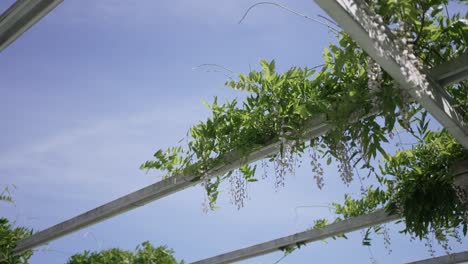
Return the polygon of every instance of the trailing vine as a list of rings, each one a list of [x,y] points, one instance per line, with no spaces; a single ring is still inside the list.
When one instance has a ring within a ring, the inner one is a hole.
[[[280,152],[261,160],[262,168],[272,164],[275,171],[275,187],[284,186],[285,175],[294,173],[296,159],[308,152],[311,159],[312,171],[319,189],[324,186],[323,169],[319,158],[326,158],[328,165],[334,160],[338,161],[340,178],[348,186],[353,179],[354,170],[360,166],[376,177],[382,186],[365,190],[363,198],[355,199],[345,195],[344,205],[335,204],[336,213],[343,219],[371,212],[377,208],[383,208],[403,215],[406,226],[403,231],[418,239],[427,238],[430,233],[436,234],[437,240],[441,241],[455,233],[458,227],[462,226],[466,236],[466,207],[461,204],[459,195],[453,187],[451,175],[447,172],[451,162],[466,157],[466,151],[445,132],[429,132],[424,122],[426,115],[418,104],[412,101],[407,91],[403,89],[344,32],[338,32],[336,43],[330,44],[323,52],[324,63],[321,69],[293,67],[284,72],[277,72],[275,61],[260,60],[261,68],[239,76],[226,82],[227,87],[240,91],[245,99],[241,101],[235,99],[220,103],[216,96],[211,104],[206,104],[212,114],[207,120],[192,127],[187,136],[187,144],[155,152],[154,159],[143,163],[141,169],[158,169],[167,177],[178,175],[198,175],[207,191],[209,207],[214,208],[219,193],[218,188],[221,181],[229,179],[232,187],[233,203],[240,209],[244,204],[247,183],[258,181],[255,165],[248,164],[248,156],[259,147],[278,142],[280,146]],[[421,69],[426,70],[467,52],[468,33],[468,15],[445,15],[443,6],[449,4],[449,0],[408,1],[378,0],[365,2],[378,14],[374,18],[377,24],[383,24],[390,28],[396,37],[395,43],[404,55],[404,59],[416,65]],[[394,129],[398,125],[419,138],[420,144],[411,149],[399,151],[395,156],[389,156],[381,144],[393,137]],[[453,98],[460,113],[468,122],[468,91],[466,81],[446,87],[447,91]],[[240,169],[208,180],[207,172],[222,163],[234,153],[239,154],[246,161]],[[311,121],[322,116],[333,128],[326,134],[309,140],[307,130]],[[380,154],[385,158],[380,168],[372,167],[372,161]],[[387,233],[380,227],[373,227],[374,232]],[[414,127],[415,120],[423,122],[422,126]],[[370,229],[363,240],[368,244]],[[431,205],[421,207],[423,200]],[[435,187],[442,189],[435,193]]]
[[[468,207],[466,196],[462,189],[454,184],[454,178],[451,168],[456,161],[468,160],[468,151],[444,130],[437,132],[425,131],[422,142],[410,149],[398,151],[395,155],[386,157],[380,167],[380,173],[377,177],[381,186],[368,188],[364,196],[356,200],[347,195],[343,204],[333,203],[336,215],[340,215],[339,219],[345,219],[369,213],[379,208],[385,208],[389,213],[401,215],[406,227],[400,232],[409,234],[412,238],[426,239],[432,234],[435,238],[444,248],[448,247],[448,238],[453,237],[460,241],[459,227],[462,229],[463,236],[466,236],[468,227]],[[364,238],[365,244],[369,244],[369,231]]]
[[[419,109],[409,100],[409,96],[371,59],[366,55],[346,33],[340,33],[337,44],[332,44],[322,52],[325,63],[321,70],[294,67],[282,74],[275,71],[275,61],[261,61],[261,71],[254,70],[247,74],[240,74],[238,79],[226,82],[227,87],[249,93],[242,102],[235,99],[220,103],[216,96],[211,104],[206,103],[212,113],[210,118],[192,127],[189,132],[187,145],[157,151],[153,159],[144,163],[141,169],[158,169],[168,177],[175,175],[199,175],[202,179],[210,169],[223,162],[226,156],[234,152],[241,153],[247,159],[250,153],[257,148],[276,141],[281,142],[281,152],[265,161],[274,163],[276,175],[276,186],[284,185],[284,176],[293,171],[294,155],[302,155],[306,149],[313,148],[340,162],[340,174],[344,184],[349,184],[353,177],[353,168],[359,160],[369,167],[369,161],[376,157],[377,153],[386,154],[380,143],[388,141],[387,136],[391,133],[397,120],[403,127],[410,129],[409,120]],[[402,37],[398,44],[404,46],[409,57],[419,56],[417,61],[431,67],[466,51],[465,24],[457,22],[461,16],[443,17],[439,6],[446,1],[431,1],[431,4],[417,1],[373,1],[370,5],[380,14],[379,18],[394,29],[396,35]],[[327,115],[327,122],[336,126],[328,134],[308,142],[304,141],[304,130],[308,121],[321,114]],[[237,174],[231,172],[214,180],[204,180],[208,194],[210,207],[214,206],[218,192],[216,187],[221,180]],[[461,105],[466,105],[466,91],[458,84],[448,88]],[[253,168],[246,164],[240,172],[246,179],[246,183],[256,181],[255,175],[243,173]],[[377,122],[375,116],[382,116],[384,124]],[[323,186],[323,181],[317,177],[318,186]],[[442,50],[436,53],[432,49]]]

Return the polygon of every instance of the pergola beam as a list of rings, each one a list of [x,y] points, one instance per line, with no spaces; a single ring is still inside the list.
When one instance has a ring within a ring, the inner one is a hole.
[[[307,243],[325,239],[357,230],[397,220],[401,217],[395,214],[390,215],[382,209],[366,215],[352,218],[328,225],[320,229],[314,229],[276,239],[258,244],[248,247],[198,261],[191,264],[217,264],[230,263],[255,257],[277,251],[288,246],[292,246],[303,243]],[[452,168],[452,174],[455,178],[455,184],[460,187],[468,190],[468,160],[464,160],[455,163]],[[461,259],[466,255],[458,256],[457,254],[457,258]],[[429,263],[440,263],[438,262],[426,262]],[[453,263],[451,262],[440,262],[443,263]]]
[[[13,252],[17,254],[33,248],[78,230],[133,209],[200,183],[202,180],[199,176],[191,175],[177,175],[158,182],[122,197],[51,227],[36,233],[18,242],[16,247]],[[243,153],[234,152],[225,156],[224,163],[208,171],[206,177],[208,179],[219,176],[236,169],[245,164],[254,162],[271,155],[278,153],[280,148],[280,142],[276,141],[254,151],[246,159]],[[312,119],[307,123],[306,136],[312,138],[320,136],[326,133],[332,126],[327,124],[325,114]]]
[[[396,220],[400,217],[397,215],[390,215],[383,210],[379,210],[370,214],[352,218],[328,225],[322,228],[309,230],[269,241],[220,255],[202,260],[191,263],[194,264],[217,264],[230,263],[247,259],[259,256],[280,250],[285,247],[299,244],[312,242],[324,239],[354,231],[364,228],[385,223]]]
[[[398,45],[393,34],[390,30],[383,22],[369,7],[363,0],[315,0],[320,7],[331,17],[359,44],[361,48],[373,58],[402,88],[406,89],[413,98],[419,103],[455,137],[464,147],[468,149],[468,129],[466,124],[461,116],[452,105],[452,98],[444,91],[439,83],[422,70],[418,68],[410,54],[406,54],[403,50],[402,45]],[[460,78],[451,76],[447,82],[453,81]],[[447,72],[450,70],[446,69],[440,72]],[[463,70],[460,75],[464,75]],[[444,82],[444,78],[440,79]]]
[[[13,251],[17,254],[81,229],[112,217],[121,214],[138,207],[177,192],[201,182],[201,179],[195,180],[196,176],[185,176],[179,175],[161,181],[124,196],[101,206],[44,230],[20,241],[19,242],[17,248]],[[226,158],[226,164],[212,170],[208,174],[208,178],[214,177],[222,174],[230,170],[236,169],[243,164],[250,163],[276,153],[279,151],[279,142],[274,142],[267,145],[251,154],[247,160],[243,159],[238,155],[233,153]],[[308,121],[304,130],[309,131],[305,134],[305,138],[313,138],[327,133],[332,127],[326,120],[325,116],[321,115]],[[437,65],[433,71],[442,72]],[[372,113],[368,115],[373,115],[377,113]]]
[[[437,66],[429,71],[430,76],[436,81],[443,87],[468,79],[468,52],[467,52],[452,60]]]
[[[0,15],[0,52],[2,51],[10,44],[37,22],[64,0],[17,0],[16,2]]]
[[[452,264],[463,263],[468,262],[468,251],[463,251],[465,252],[456,253],[438,257],[423,260],[407,263],[408,264]]]

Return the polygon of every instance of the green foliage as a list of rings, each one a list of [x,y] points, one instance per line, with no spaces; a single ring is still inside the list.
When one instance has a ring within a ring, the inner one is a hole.
[[[29,250],[18,255],[13,255],[12,251],[16,246],[17,241],[29,236],[32,234],[32,230],[27,228],[21,227],[13,227],[7,218],[0,218],[0,263],[11,264],[24,264],[28,263],[28,259],[32,256],[32,251]],[[9,192],[8,187],[6,187],[0,196],[0,201],[13,202]]]
[[[454,187],[454,179],[450,169],[454,162],[468,159],[468,151],[455,141],[445,130],[439,133],[431,132],[427,133],[424,139],[425,144],[417,145],[411,150],[400,151],[395,156],[389,157],[382,169],[382,174],[386,176],[383,181],[388,188],[389,199],[386,208],[390,211],[402,212],[407,227],[403,232],[408,232],[419,238],[427,236],[429,232],[436,232],[443,237],[444,231],[463,226],[466,234],[468,207],[459,194],[459,190]]]
[[[92,252],[86,251],[81,254],[76,254],[70,257],[67,264],[112,264],[117,263],[140,264],[183,264],[183,261],[179,262],[173,257],[174,251],[165,246],[161,246],[156,248],[152,246],[150,242],[144,242],[135,248],[135,252],[127,251],[114,248],[114,249],[105,250],[98,252]],[[32,230],[24,227],[13,227],[7,218],[0,218],[0,263],[5,264],[27,264],[33,252],[29,250],[18,255],[13,255],[12,252],[15,248],[18,241],[32,235]],[[7,189],[0,197],[0,201],[13,202]]]
[[[315,219],[313,225],[311,229],[321,229],[331,224],[327,219],[317,219],[316,221]],[[330,237],[335,240],[337,238],[343,238],[347,239],[347,236],[344,234],[340,234],[338,235]],[[342,220],[340,219],[339,218],[334,221],[332,222],[334,223],[336,223]]]
[[[224,104],[219,104],[216,97],[210,107],[212,115],[206,122],[202,122],[190,129],[190,139],[185,147],[172,148],[168,150],[158,150],[155,154],[155,160],[148,161],[141,166],[142,169],[159,169],[169,177],[178,174],[203,176],[214,167],[222,163],[234,153],[239,154],[247,159],[250,153],[260,147],[276,141],[282,141],[280,153],[267,161],[274,162],[277,158],[281,159],[288,155],[296,154],[300,155],[310,146],[304,140],[309,122],[320,115],[326,115],[329,122],[337,126],[332,132],[310,143],[326,150],[326,154],[342,159],[335,146],[340,145],[342,141],[349,142],[354,147],[362,143],[364,147],[362,154],[369,158],[376,156],[377,152],[385,152],[380,146],[380,141],[386,141],[385,132],[394,127],[391,121],[383,127],[375,121],[373,117],[366,117],[350,126],[349,120],[363,115],[372,109],[371,99],[367,87],[366,69],[367,58],[347,36],[342,36],[341,42],[345,47],[331,45],[330,49],[335,52],[332,58],[325,52],[328,62],[320,72],[305,68],[293,68],[283,73],[275,72],[275,62],[261,61],[262,71],[253,71],[246,75],[241,74],[238,81],[232,80],[226,83],[228,87],[246,92],[249,94],[241,104],[236,100],[228,101]],[[394,85],[387,79],[383,91],[388,95],[385,100],[385,107],[394,110],[401,101],[392,90]],[[255,169],[245,165],[240,171],[249,183],[256,180],[250,172]],[[209,195],[216,195],[216,192],[208,192]],[[224,174],[221,179],[228,178]]]
[[[0,194],[0,202],[2,201],[6,202],[13,203],[13,200],[11,196],[10,190],[8,186],[5,186],[3,190]]]
[[[135,252],[128,251],[114,248],[114,249],[105,250],[98,252],[93,252],[85,251],[84,253],[71,256],[67,263],[70,264],[110,264],[117,263],[140,264],[179,264],[173,256],[174,251],[169,249],[165,246],[161,246],[156,248],[148,241],[142,243],[141,246],[137,246]],[[181,264],[184,263],[182,260]]]
[[[285,257],[286,256],[290,254],[296,250],[296,249],[300,249],[302,247],[306,245],[306,243],[304,242],[299,242],[292,245],[290,245],[278,248],[278,250],[283,251]]]
[[[28,259],[32,256],[32,251],[27,251],[19,255],[13,256],[12,251],[16,246],[17,241],[18,241],[33,234],[31,230],[23,227],[12,227],[8,219],[4,218],[0,218],[0,260],[4,261],[0,263],[13,264],[28,263]]]
[[[281,153],[266,160],[285,167],[289,156],[302,154],[309,147],[317,149],[331,161],[331,156],[341,163],[340,176],[347,185],[352,178],[352,169],[359,161],[363,161],[365,167],[370,168],[369,161],[379,154],[387,155],[381,144],[388,141],[387,134],[393,130],[397,121],[407,129],[410,118],[421,109],[414,105],[385,72],[374,66],[373,62],[346,33],[340,33],[337,42],[324,49],[323,58],[325,63],[320,70],[294,67],[282,73],[277,72],[275,61],[260,60],[261,70],[239,75],[238,79],[227,81],[225,86],[248,93],[242,103],[236,99],[220,103],[216,96],[212,104],[204,103],[211,109],[211,117],[191,128],[187,136],[187,144],[165,150],[157,150],[153,160],[145,162],[140,168],[161,170],[167,177],[178,175],[195,175],[202,178],[217,166],[229,161],[231,155],[241,155],[246,161],[250,153],[260,147],[276,141],[281,141]],[[432,67],[448,60],[467,50],[467,25],[460,15],[446,17],[441,6],[448,4],[447,0],[408,1],[378,0],[367,2],[402,41],[404,51],[417,56],[419,63]],[[309,122],[322,114],[336,127],[326,135],[315,139],[309,144],[304,142]],[[448,87],[449,93],[453,95],[460,109],[466,108],[468,97],[466,86],[462,83]],[[229,177],[232,171],[204,184],[208,194],[210,207],[214,207],[218,193],[217,187],[220,181]],[[257,180],[250,172],[254,169],[245,164],[241,172],[248,183]],[[375,116],[383,117],[384,123],[377,122]]]
[[[380,206],[382,206],[383,201],[387,201],[388,193],[380,188],[372,189],[372,186],[366,190],[366,192],[361,199],[354,199],[349,195],[345,193],[345,200],[343,205],[336,203],[331,204],[335,207],[335,213],[341,216],[345,219],[355,217],[369,213],[373,211]]]
[[[321,153],[329,165],[334,158],[340,163],[339,168],[340,176],[347,185],[352,179],[353,169],[359,165],[370,170],[378,179],[382,186],[369,188],[362,199],[354,199],[347,194],[343,205],[334,204],[340,219],[352,217],[370,212],[378,208],[386,208],[391,211],[397,211],[404,216],[406,227],[403,231],[420,238],[427,236],[428,232],[435,232],[441,240],[452,231],[461,225],[466,227],[466,207],[463,207],[452,185],[453,179],[447,170],[453,162],[466,156],[466,151],[445,132],[429,132],[426,120],[426,114],[364,51],[345,33],[341,31],[336,42],[329,45],[323,52],[324,63],[320,70],[294,67],[282,73],[276,71],[276,61],[260,60],[261,69],[238,75],[238,80],[229,80],[225,86],[247,93],[242,103],[236,99],[219,103],[216,97],[211,105],[206,103],[212,113],[208,119],[192,127],[187,135],[187,144],[167,150],[157,150],[155,159],[142,164],[141,169],[159,169],[168,177],[178,174],[185,175],[195,175],[201,179],[218,166],[230,161],[230,157],[238,155],[247,163],[249,155],[258,148],[276,142],[280,142],[280,150],[278,154],[268,157],[262,162],[275,163],[275,173],[284,176],[285,167],[290,167],[293,155],[302,156],[307,149]],[[392,30],[396,38],[396,44],[408,58],[421,68],[431,68],[467,52],[468,34],[467,15],[449,15],[445,10],[449,0],[411,1],[380,0],[368,1],[369,6],[378,14],[375,19],[380,20]],[[394,156],[389,156],[382,146],[398,124],[419,139],[420,145],[399,152]],[[446,88],[460,111],[468,121],[468,91],[466,81]],[[334,128],[325,135],[306,142],[311,121],[323,115]],[[221,181],[231,177],[231,171],[205,183],[210,205],[213,209],[219,194],[218,188]],[[247,182],[256,182],[255,167],[245,163],[239,170]],[[380,154],[386,159],[378,174],[370,162]],[[313,157],[314,172],[320,173],[317,156]],[[370,244],[369,229],[363,244]],[[419,123],[416,131],[412,129],[411,121]],[[294,247],[285,247],[283,251],[288,252]],[[374,232],[380,232],[380,227],[375,227]],[[320,187],[322,182],[320,178],[316,181]]]
[[[345,195],[345,204],[333,204],[337,214],[344,218],[359,216],[373,211],[378,208],[385,208],[389,213],[402,215],[406,227],[402,231],[420,239],[427,238],[430,233],[435,234],[436,239],[444,243],[448,236],[457,236],[457,229],[462,227],[464,237],[466,233],[468,220],[468,207],[464,196],[459,188],[454,185],[454,180],[451,168],[455,162],[468,159],[468,151],[444,130],[439,132],[431,132],[424,130],[420,130],[424,136],[421,142],[410,149],[398,151],[395,155],[386,157],[380,168],[381,175],[378,179],[383,188],[376,188],[370,187],[361,199],[352,199],[349,195]],[[370,244],[370,230],[368,230],[363,242],[366,246]],[[419,126],[426,127],[423,117]],[[376,227],[374,231],[378,232],[380,227]]]

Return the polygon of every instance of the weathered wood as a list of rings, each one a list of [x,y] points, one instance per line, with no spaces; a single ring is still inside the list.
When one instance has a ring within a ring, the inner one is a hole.
[[[1,15],[0,18],[0,52],[2,51],[22,34],[63,1],[64,0],[18,0]]]
[[[468,127],[461,116],[452,105],[453,99],[442,88],[437,81],[433,80],[427,73],[417,67],[412,59],[404,52],[402,47],[397,45],[395,38],[390,30],[383,22],[369,7],[363,0],[315,0],[319,6],[331,16],[360,46],[370,56],[403,88],[407,90],[412,97],[419,103],[455,137],[464,147],[468,149]]]
[[[299,243],[307,243],[324,239],[368,227],[396,220],[400,217],[396,215],[390,215],[383,210],[379,210],[373,213],[353,218],[328,225],[320,229],[314,229],[298,233],[252,246],[237,250],[210,258],[194,262],[191,264],[214,264],[231,263],[277,251],[287,246],[295,245]]]
[[[456,253],[438,257],[423,260],[407,263],[408,264],[450,264],[463,263],[468,262],[468,251],[463,251],[465,252]]]

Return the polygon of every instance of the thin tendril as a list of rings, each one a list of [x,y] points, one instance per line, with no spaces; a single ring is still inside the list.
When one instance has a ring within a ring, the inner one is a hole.
[[[284,255],[279,259],[275,262],[272,264],[277,264],[283,260],[283,259],[289,255],[290,254],[286,254]]]
[[[273,5],[296,15],[307,19],[320,24],[335,32],[336,33],[340,33],[340,31],[339,30],[334,28],[329,24],[320,20],[313,18],[293,10],[285,6],[272,2],[259,2],[249,7],[242,17],[238,23],[241,24],[246,17],[250,11],[250,10],[259,5]]]
[[[195,70],[199,68],[208,66],[217,67],[225,70],[230,72],[231,73],[235,73],[235,72],[228,68],[224,66],[217,64],[202,64],[192,68],[192,70]]]

